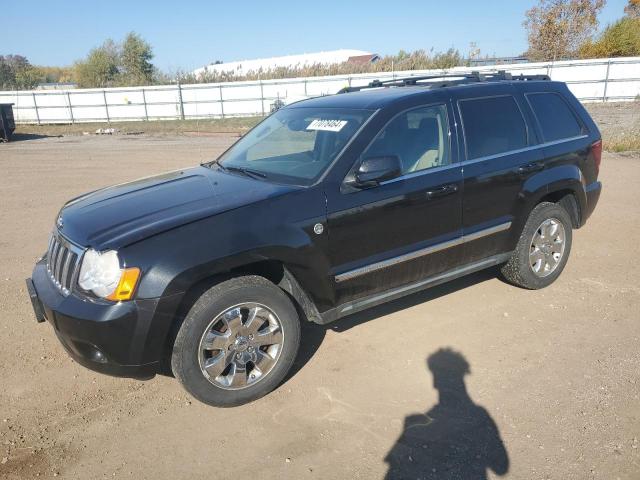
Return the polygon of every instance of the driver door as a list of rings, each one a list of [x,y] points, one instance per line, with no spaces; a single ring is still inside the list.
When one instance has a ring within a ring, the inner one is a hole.
[[[336,306],[416,282],[449,269],[459,264],[461,259],[462,217],[462,170],[457,158],[457,143],[452,122],[453,115],[449,104],[443,103],[410,109],[395,116],[386,124],[369,145],[354,166],[354,171],[364,158],[397,155],[402,165],[402,175],[369,188],[354,188],[328,193],[329,256],[335,285]]]

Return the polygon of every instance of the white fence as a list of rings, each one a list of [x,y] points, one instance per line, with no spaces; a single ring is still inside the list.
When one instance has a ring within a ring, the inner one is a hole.
[[[56,91],[0,91],[0,103],[13,103],[16,123],[65,123],[131,121],[169,119],[214,118],[263,115],[269,112],[272,104],[279,99],[287,103],[307,98],[335,93],[343,87],[365,85],[374,79],[386,80],[401,77],[441,73],[445,71],[424,70],[414,71],[286,79],[245,82],[96,89],[76,89]],[[472,70],[485,71],[505,70],[517,74],[548,74],[552,79],[566,82],[574,94],[583,102],[598,101],[626,101],[636,99],[640,94],[640,57],[553,62],[477,67]],[[446,73],[469,72],[470,68],[457,66]]]

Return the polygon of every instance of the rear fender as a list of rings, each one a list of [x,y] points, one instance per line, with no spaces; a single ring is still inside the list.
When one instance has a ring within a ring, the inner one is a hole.
[[[515,248],[517,242],[532,209],[545,197],[555,192],[566,191],[573,193],[576,199],[579,212],[584,211],[587,202],[585,190],[585,180],[580,169],[575,165],[559,165],[542,171],[529,177],[524,183],[523,188],[519,195],[518,210],[515,214],[512,230],[511,247]]]

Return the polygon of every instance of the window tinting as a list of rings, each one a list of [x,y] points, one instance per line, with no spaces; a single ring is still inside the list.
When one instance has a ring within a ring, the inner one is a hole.
[[[552,93],[527,94],[526,96],[536,116],[542,130],[543,137],[546,142],[569,138],[577,136],[582,133],[582,128],[575,116],[567,104],[558,94]]]
[[[431,168],[450,164],[448,125],[445,105],[438,105],[410,110],[399,115],[386,125],[363,155],[363,158],[391,155],[399,156],[402,166],[402,173],[405,174]]]
[[[466,100],[460,101],[460,108],[463,121],[467,147],[468,159],[472,159],[506,152],[527,147],[527,133],[526,124],[514,97],[510,96],[501,96]]]

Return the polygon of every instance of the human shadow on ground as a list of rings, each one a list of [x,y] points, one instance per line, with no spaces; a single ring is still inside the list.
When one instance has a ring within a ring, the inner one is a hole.
[[[427,365],[433,376],[433,384],[439,395],[438,403],[425,412],[406,416],[402,434],[384,459],[389,466],[385,480],[411,479],[466,480],[486,480],[488,469],[501,477],[509,471],[509,457],[495,422],[485,408],[474,403],[468,394],[463,376],[470,373],[470,367],[463,355],[449,348],[437,350],[427,358]]]

